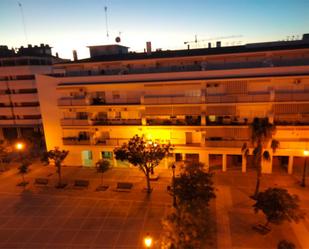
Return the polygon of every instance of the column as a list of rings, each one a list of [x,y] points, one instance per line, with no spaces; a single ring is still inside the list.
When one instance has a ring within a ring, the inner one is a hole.
[[[293,165],[294,157],[293,156],[289,156],[288,163],[288,174],[292,174],[293,172]]]
[[[204,168],[208,173],[209,169],[209,153],[203,152],[201,153],[200,154],[200,162],[204,164]]]
[[[201,125],[204,126],[206,125],[206,115],[204,111],[201,113]]]
[[[226,154],[222,154],[222,171],[225,172],[226,172],[227,168],[227,155]]]
[[[247,158],[244,156],[242,156],[242,172],[245,173],[246,171],[247,162]]]

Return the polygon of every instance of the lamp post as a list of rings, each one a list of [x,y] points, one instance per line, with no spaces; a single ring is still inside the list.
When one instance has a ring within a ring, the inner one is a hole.
[[[144,244],[146,248],[151,248],[152,244],[152,239],[150,235],[148,234],[150,233],[147,233],[145,238],[144,239]]]
[[[305,181],[306,179],[306,174],[307,160],[309,153],[309,151],[308,150],[304,150],[303,155],[304,153],[305,159],[303,170],[303,174],[301,184],[302,187],[305,187],[306,185]]]
[[[17,142],[15,145],[16,150],[18,151],[20,160],[22,160],[22,156],[21,152],[23,151],[25,146],[24,143],[20,142]]]
[[[177,204],[176,203],[175,187],[175,171],[176,167],[175,163],[174,163],[171,168],[172,168],[173,180],[172,178],[173,182],[173,207],[176,207]]]

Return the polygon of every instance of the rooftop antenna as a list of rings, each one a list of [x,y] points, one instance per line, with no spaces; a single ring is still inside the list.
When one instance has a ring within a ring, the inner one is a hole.
[[[104,7],[105,12],[105,16],[106,28],[106,33],[107,41],[109,41],[109,36],[108,23],[107,8],[107,6]]]
[[[18,5],[20,9],[21,13],[22,21],[23,25],[24,33],[26,44],[28,44],[28,38],[27,34],[25,21],[23,9],[22,4],[19,2],[18,1]]]

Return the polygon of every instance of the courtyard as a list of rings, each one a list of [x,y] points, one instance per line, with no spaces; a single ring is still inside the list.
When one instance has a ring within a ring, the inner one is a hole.
[[[136,169],[132,168],[124,169],[112,169],[105,173],[102,181],[110,187],[105,191],[95,191],[101,180],[99,175],[93,168],[63,167],[63,178],[69,185],[64,189],[55,189],[57,178],[54,166],[44,166],[35,163],[31,168],[31,172],[24,177],[30,182],[26,188],[15,186],[21,179],[14,168],[0,175],[1,182],[0,189],[0,248],[23,248],[88,249],[93,248],[112,249],[144,249],[143,239],[148,232],[153,239],[153,248],[159,248],[160,237],[162,233],[161,220],[172,208],[172,199],[165,189],[171,180],[171,171],[162,169],[156,171],[160,174],[159,180],[152,182],[153,191],[149,197],[144,190],[145,184],[144,176]],[[229,171],[224,173],[219,171],[214,176],[217,197],[211,204],[212,223],[209,239],[205,244],[205,248],[264,249],[275,249],[278,241],[285,239],[293,242],[297,248],[309,249],[309,224],[308,219],[304,220],[297,224],[291,223],[285,223],[281,226],[272,225],[272,231],[266,235],[262,235],[253,230],[252,226],[259,223],[264,223],[264,217],[260,214],[256,215],[253,211],[252,206],[253,202],[248,196],[252,194],[255,181],[255,172],[242,173],[238,171]],[[308,188],[299,188],[299,177],[279,174],[263,175],[261,187],[276,186],[287,188],[291,193],[298,194],[301,200],[301,206],[308,214],[309,206]],[[132,182],[134,187],[128,192],[115,192],[117,182]],[[72,184],[75,179],[86,179],[90,181],[89,188],[75,188]],[[34,185],[34,178],[45,177],[49,179],[49,184],[45,186],[38,186]]]

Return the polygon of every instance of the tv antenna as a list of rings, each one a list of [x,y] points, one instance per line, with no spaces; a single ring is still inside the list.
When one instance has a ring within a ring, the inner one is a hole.
[[[25,20],[22,4],[19,2],[18,1],[18,5],[20,9],[21,13],[22,21],[23,25],[24,33],[26,44],[28,44],[28,39]]]
[[[107,7],[108,6],[105,6],[104,9],[105,13],[105,17],[106,29],[106,34],[107,40],[109,40],[109,36],[108,23]]]

